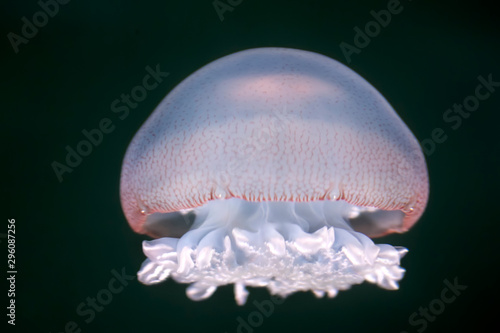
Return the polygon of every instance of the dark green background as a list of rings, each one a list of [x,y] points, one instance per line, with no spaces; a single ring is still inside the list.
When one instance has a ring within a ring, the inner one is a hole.
[[[75,321],[84,332],[236,332],[238,316],[246,319],[256,309],[252,302],[270,299],[265,289],[252,289],[246,306],[235,306],[231,287],[220,288],[209,300],[194,303],[185,296],[185,286],[170,281],[150,288],[134,280],[88,323],[75,312],[78,305],[107,287],[113,269],[134,275],[144,258],[140,246],[144,238],[131,232],[121,211],[118,192],[121,162],[131,138],[162,98],[193,71],[220,57],[243,49],[265,46],[289,47],[318,52],[347,64],[339,47],[340,42],[353,43],[355,25],[362,28],[372,18],[369,11],[385,9],[388,1],[280,1],[245,0],[220,21],[210,1],[70,1],[15,55],[6,36],[8,32],[20,33],[23,15],[29,18],[40,9],[35,0],[1,2],[1,87],[3,198],[0,232],[5,233],[8,217],[17,219],[17,331],[62,332],[68,321]],[[410,232],[378,240],[411,249],[401,264],[408,270],[399,291],[386,291],[369,284],[358,285],[332,299],[317,299],[310,293],[293,294],[253,331],[257,332],[417,332],[407,321],[411,314],[440,296],[445,278],[469,287],[432,322],[424,332],[463,332],[497,320],[487,313],[489,301],[498,301],[498,189],[500,88],[454,131],[442,118],[444,111],[473,93],[480,75],[500,81],[498,24],[492,7],[485,2],[429,1],[401,1],[404,8],[359,55],[353,55],[350,67],[369,81],[388,99],[419,140],[427,139],[434,128],[443,128],[448,138],[427,158],[431,185],[430,201],[424,216]],[[54,160],[64,162],[66,144],[74,148],[83,137],[81,131],[96,128],[101,118],[110,118],[116,127],[88,157],[59,183],[50,165]],[[110,111],[111,102],[142,82],[146,66],[158,65],[171,74],[123,121]],[[6,240],[2,239],[0,256],[1,272],[5,274]],[[7,307],[6,285],[2,285],[2,308]],[[2,325],[7,320],[2,311]]]

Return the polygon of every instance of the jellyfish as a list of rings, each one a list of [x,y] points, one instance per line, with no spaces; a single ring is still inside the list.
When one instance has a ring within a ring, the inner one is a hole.
[[[191,300],[202,300],[211,296],[219,286],[233,284],[236,302],[241,305],[246,302],[249,287],[267,287],[271,294],[285,297],[297,291],[311,291],[318,297],[334,297],[338,291],[366,281],[390,290],[397,289],[405,271],[399,261],[408,250],[404,247],[373,243],[372,238],[409,230],[424,212],[428,196],[428,174],[421,148],[411,132],[382,95],[358,74],[335,60],[313,52],[284,48],[257,48],[230,54],[206,65],[185,79],[168,94],[134,136],[125,154],[120,181],[121,204],[128,223],[135,232],[152,236],[152,240],[142,242],[146,258],[138,274],[138,280],[147,285],[159,283],[169,278],[189,285],[186,292]]]

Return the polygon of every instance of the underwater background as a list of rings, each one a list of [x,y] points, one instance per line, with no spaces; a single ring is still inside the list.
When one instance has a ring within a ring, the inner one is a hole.
[[[2,219],[0,224],[1,302],[3,332],[398,332],[458,332],[498,326],[497,317],[489,315],[490,303],[498,300],[499,174],[500,39],[498,14],[488,2],[426,1],[267,1],[257,0],[183,1],[8,1],[0,3],[1,50],[0,94],[2,151]],[[236,306],[232,286],[221,287],[207,300],[195,303],[185,296],[186,285],[170,281],[154,286],[144,286],[134,277],[144,258],[140,242],[148,237],[132,233],[122,212],[119,199],[119,181],[122,159],[133,135],[167,93],[190,74],[215,59],[250,47],[291,47],[316,52],[342,62],[377,88],[424,146],[430,180],[430,195],[426,213],[408,233],[380,238],[376,242],[408,247],[409,252],[401,263],[407,271],[398,291],[387,291],[367,283],[339,292],[338,297],[318,299],[310,292],[295,293],[282,302],[273,302],[266,288],[251,288],[246,306]],[[54,162],[66,164],[67,147],[75,149],[89,131],[104,126],[107,130],[91,152],[59,177],[53,170]],[[9,289],[7,259],[9,219],[15,219],[15,326],[8,324]],[[149,69],[165,72],[143,100],[123,109],[124,104],[114,102],[141,84]],[[448,113],[456,104],[473,103],[477,85],[490,82],[487,96],[471,107],[474,111]]]

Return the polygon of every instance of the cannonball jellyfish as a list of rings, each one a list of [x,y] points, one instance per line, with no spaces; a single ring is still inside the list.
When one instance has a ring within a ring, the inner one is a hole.
[[[429,189],[426,163],[418,142],[384,97],[371,85],[356,73],[333,59],[308,51],[283,48],[257,48],[234,53],[212,62],[192,74],[171,91],[141,127],[128,147],[123,163],[120,185],[121,205],[133,231],[155,238],[142,244],[147,258],[138,273],[138,280],[147,285],[155,284],[170,278],[181,283],[188,283],[187,296],[195,301],[209,298],[220,285],[234,284],[236,303],[245,304],[248,294],[246,287],[267,287],[271,294],[285,297],[297,291],[311,291],[317,296],[334,297],[338,291],[368,281],[386,289],[397,289],[405,271],[399,264],[407,248],[376,243],[370,238],[407,231],[420,217],[426,207]]]

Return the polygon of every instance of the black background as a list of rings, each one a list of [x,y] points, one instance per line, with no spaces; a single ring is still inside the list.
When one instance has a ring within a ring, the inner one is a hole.
[[[447,139],[427,155],[431,187],[429,206],[418,224],[407,234],[389,236],[376,241],[408,247],[410,251],[401,264],[408,270],[399,291],[386,291],[369,284],[358,285],[332,299],[317,299],[310,293],[295,293],[263,320],[254,332],[292,331],[331,332],[416,332],[422,325],[411,326],[409,317],[441,296],[445,278],[468,287],[425,328],[424,332],[459,332],[496,324],[496,317],[488,314],[489,302],[498,300],[498,215],[499,125],[500,87],[454,130],[442,117],[446,110],[474,93],[480,75],[500,82],[498,20],[492,7],[485,2],[429,1],[401,1],[402,11],[348,63],[339,46],[342,41],[353,45],[354,29],[374,20],[369,11],[387,9],[387,1],[278,1],[244,0],[220,20],[211,1],[70,1],[15,53],[6,35],[10,32],[20,35],[24,16],[31,20],[40,7],[34,0],[18,2],[1,2],[1,87],[3,197],[0,233],[6,234],[8,219],[16,220],[16,327],[7,324],[9,331],[62,332],[71,320],[84,332],[236,332],[239,318],[258,317],[254,303],[271,299],[266,289],[252,289],[246,306],[236,306],[231,287],[220,288],[209,300],[194,303],[185,296],[185,286],[170,281],[156,286],[145,286],[133,280],[92,318],[76,314],[78,305],[107,288],[114,269],[134,276],[142,261],[141,236],[131,232],[121,211],[118,189],[122,158],[131,138],[159,102],[178,83],[200,67],[227,54],[254,47],[271,46],[289,47],[317,52],[343,62],[370,82],[385,96],[420,141],[431,137],[432,130],[442,127]],[[82,130],[96,128],[103,117],[111,119],[115,127],[88,156],[59,182],[50,164],[54,161],[64,163],[67,145],[74,148],[83,139]],[[141,83],[147,66],[156,67],[171,74],[121,121],[111,110],[111,102]],[[6,272],[7,240],[1,237],[1,272]],[[7,287],[4,279],[1,308],[8,306]],[[8,320],[2,310],[2,325]]]

